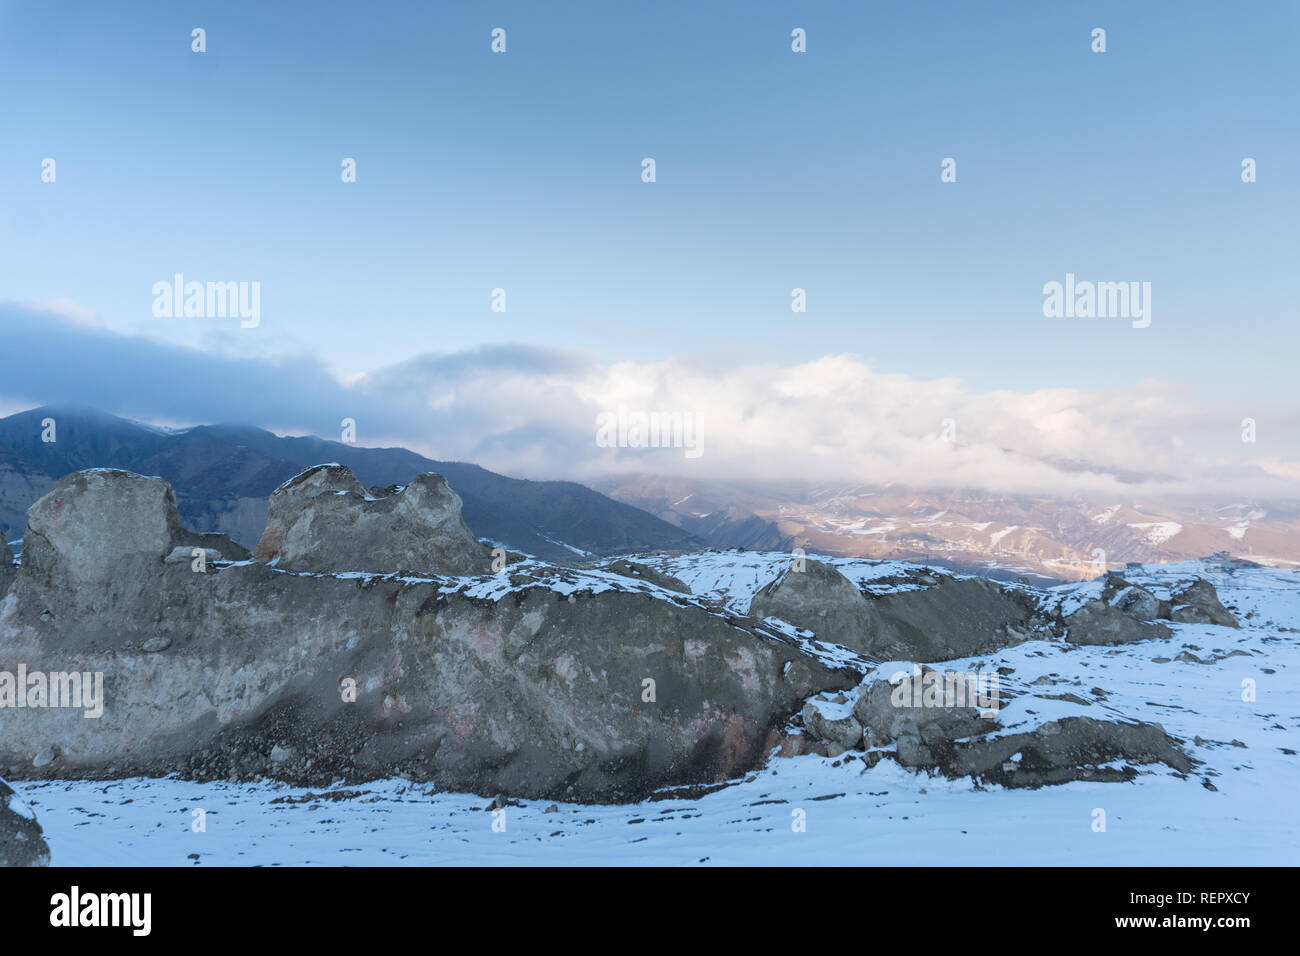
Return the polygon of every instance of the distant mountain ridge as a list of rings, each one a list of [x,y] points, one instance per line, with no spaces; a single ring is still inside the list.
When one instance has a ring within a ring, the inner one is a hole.
[[[795,481],[715,480],[639,475],[593,481],[594,486],[616,498],[644,509],[699,536],[727,534],[738,547],[787,551],[798,546],[810,553],[938,563],[991,576],[1039,575],[1052,580],[1088,579],[1132,560],[1153,564],[1194,559],[1222,551],[1282,567],[1300,567],[1300,502],[1256,500],[1207,495],[1157,499],[1138,491],[1111,499],[992,493],[973,489],[939,489],[875,483],[832,485]]]
[[[463,500],[463,517],[476,536],[548,560],[570,560],[586,555],[604,556],[651,550],[699,550],[707,543],[668,522],[574,482],[529,480],[506,477],[469,463],[435,461],[403,448],[368,448],[312,437],[282,437],[252,426],[204,425],[172,432],[89,409],[41,407],[0,419],[0,527],[11,541],[24,533],[26,509],[67,473],[97,467],[112,467],[166,479],[173,486],[183,521],[195,530],[225,532],[245,547],[254,547],[265,525],[267,496],[279,485],[312,465],[334,462],[348,466],[367,487],[406,484],[419,473],[435,472],[444,476]],[[55,442],[42,441],[42,421],[55,420]]]

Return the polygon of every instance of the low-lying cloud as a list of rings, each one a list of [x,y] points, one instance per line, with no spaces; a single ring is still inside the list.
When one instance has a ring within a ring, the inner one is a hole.
[[[342,419],[355,419],[359,445],[401,445],[442,460],[466,460],[515,476],[581,479],[627,471],[721,479],[783,479],[968,488],[1055,496],[1195,492],[1259,497],[1300,495],[1300,413],[1296,406],[1250,409],[1207,407],[1189,387],[1153,381],[1114,391],[1053,390],[972,392],[955,378],[923,380],[878,371],[865,359],[843,354],[790,366],[731,364],[691,357],[648,363],[601,364],[582,354],[520,346],[492,346],[448,355],[424,355],[345,381],[315,358],[279,359],[216,354],[111,332],[76,310],[0,305],[0,410],[8,412],[43,404],[86,404],[125,417],[170,424],[231,423],[259,425],[277,432],[339,438]],[[643,415],[692,416],[701,454],[688,455],[679,447],[619,447],[597,442],[597,420],[603,415]]]

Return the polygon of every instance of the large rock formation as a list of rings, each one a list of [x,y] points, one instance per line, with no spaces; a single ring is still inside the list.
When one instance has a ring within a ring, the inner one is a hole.
[[[191,533],[182,527],[171,488],[165,481],[110,469],[97,469],[67,475],[29,509],[20,577],[50,596],[50,605],[42,611],[88,618],[86,623],[93,628],[97,597],[110,594],[117,602],[145,596],[158,569],[176,551],[189,557],[198,548],[210,558],[245,559],[249,553],[223,535]]]
[[[49,850],[43,836],[43,832],[34,814],[20,799],[15,792],[4,780],[0,778],[0,867],[47,866],[50,859]]]
[[[461,500],[440,474],[422,474],[404,487],[385,497],[373,497],[348,468],[338,465],[319,465],[299,475],[278,488],[269,498],[266,528],[255,552],[257,559],[287,570],[315,572],[350,570],[428,572],[452,575],[485,573],[490,569],[491,551],[474,536],[461,518]]]
[[[1111,645],[1129,643],[1136,641],[1169,637],[1171,633],[1167,626],[1157,621],[1147,621],[1134,618],[1118,607],[1110,605],[1103,600],[1091,600],[1065,618],[1067,639],[1072,643],[1083,645]]]
[[[893,681],[869,677],[856,691],[851,711],[824,700],[811,701],[802,714],[805,732],[812,738],[811,748],[824,747],[832,755],[846,750],[852,730],[860,731],[863,758],[870,766],[886,755],[905,767],[1014,787],[1036,787],[1078,780],[1127,781],[1137,773],[1133,765],[1162,763],[1180,773],[1192,771],[1194,763],[1159,724],[1074,717],[1053,720],[1020,732],[1004,732],[996,716],[996,699],[985,699],[973,686],[956,684],[951,678],[966,679],[963,675],[947,675],[919,666],[916,673]]]
[[[930,662],[968,656],[1018,644],[1029,638],[1038,624],[1035,603],[1021,593],[983,578],[956,579],[945,575],[928,578],[924,586],[868,597],[837,570],[816,560],[804,559],[802,572],[791,567],[759,591],[751,601],[749,615],[760,618],[773,616],[814,632],[818,639],[841,644],[877,660],[900,659]]]
[[[1237,619],[1223,607],[1212,584],[1201,577],[1182,582],[1171,589],[1168,598],[1161,598],[1151,591],[1112,573],[1103,582],[1100,596],[1090,600],[1063,618],[1066,639],[1079,645],[1118,644],[1155,638],[1168,638],[1172,632],[1162,621],[1238,627]]]
[[[1200,623],[1237,628],[1239,624],[1235,617],[1224,608],[1213,585],[1204,579],[1197,578],[1192,581],[1174,588],[1171,594],[1169,619],[1173,621],[1184,623]]]
[[[411,498],[384,507],[316,468],[288,490],[274,516],[284,530],[277,568],[254,562],[208,564],[166,561],[178,539],[170,491],[162,481],[118,473],[72,476],[30,510],[27,561],[0,610],[0,670],[103,672],[106,702],[102,718],[71,708],[0,709],[0,761],[24,776],[114,776],[176,772],[201,777],[272,777],[315,785],[401,774],[456,790],[601,801],[638,798],[660,786],[723,780],[761,764],[770,739],[812,690],[851,687],[859,675],[824,664],[780,632],[648,582],[570,568],[452,581],[356,571],[389,571],[408,563],[416,539],[386,548],[380,531],[395,509],[446,498],[438,481],[421,481]],[[302,562],[311,574],[283,570]],[[318,573],[331,564],[347,574]]]
[[[796,559],[789,568],[758,592],[751,600],[748,610],[750,616],[759,619],[775,617],[815,633],[817,639],[843,645],[862,654],[871,654],[880,624],[879,617],[857,587],[833,567],[811,559]]]
[[[873,605],[882,622],[879,636],[873,645],[874,656],[880,659],[899,659],[926,662],[940,661],[975,655],[1019,644],[1031,638],[1039,624],[1035,602],[1023,592],[984,578],[955,578],[941,575],[934,586],[884,594],[874,600]]]

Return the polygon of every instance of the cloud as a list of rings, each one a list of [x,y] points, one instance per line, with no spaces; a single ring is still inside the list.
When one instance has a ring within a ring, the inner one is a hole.
[[[921,379],[881,372],[860,357],[839,354],[791,366],[728,363],[691,356],[657,362],[601,364],[582,354],[520,346],[490,346],[447,355],[426,355],[345,380],[318,361],[203,351],[109,332],[63,312],[0,304],[0,405],[11,408],[76,402],[149,422],[255,424],[281,433],[338,435],[342,418],[355,418],[361,445],[404,445],[435,458],[472,461],[509,474],[580,479],[626,471],[728,479],[795,479],[862,484],[898,483],[1056,496],[1212,492],[1228,495],[1294,497],[1300,494],[1300,414],[1295,407],[1257,410],[1258,442],[1243,442],[1240,412],[1204,405],[1190,388],[1153,381],[1118,390],[969,391],[958,378]],[[598,447],[597,418],[621,412],[679,413],[697,426],[702,455],[689,458],[683,448]]]

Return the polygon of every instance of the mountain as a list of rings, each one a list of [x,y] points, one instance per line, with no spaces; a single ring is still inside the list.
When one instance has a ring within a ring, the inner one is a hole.
[[[462,500],[464,519],[478,537],[548,560],[569,560],[585,555],[603,556],[650,550],[696,550],[705,543],[683,529],[574,482],[526,480],[506,477],[469,463],[434,461],[402,448],[368,448],[310,437],[285,437],[251,426],[209,425],[174,431],[145,425],[88,409],[43,407],[0,419],[0,527],[11,541],[24,533],[26,509],[68,472],[110,466],[170,481],[185,525],[200,531],[221,531],[250,549],[257,543],[266,522],[266,499],[275,488],[312,465],[334,462],[348,466],[366,486],[403,485],[422,472],[443,474]],[[54,419],[54,442],[42,441],[45,419]]]
[[[593,479],[593,486],[614,498],[653,514],[720,549],[737,547],[749,550],[788,551],[792,546],[792,538],[771,521],[759,517],[749,508],[754,505],[753,496],[734,486],[715,483],[706,486],[687,480],[655,476],[638,475]]]
[[[1222,551],[1281,566],[1300,565],[1300,502],[1260,501],[1208,496],[1154,499],[1135,490],[1132,497],[1110,500],[998,494],[975,490],[925,488],[884,484],[828,485],[809,482],[739,482],[638,476],[594,482],[597,487],[619,500],[633,504],[714,543],[716,533],[734,536],[730,544],[757,549],[787,550],[798,546],[811,553],[938,563],[996,577],[1036,576],[1058,580],[1086,579],[1126,562],[1160,563],[1187,560]]]

